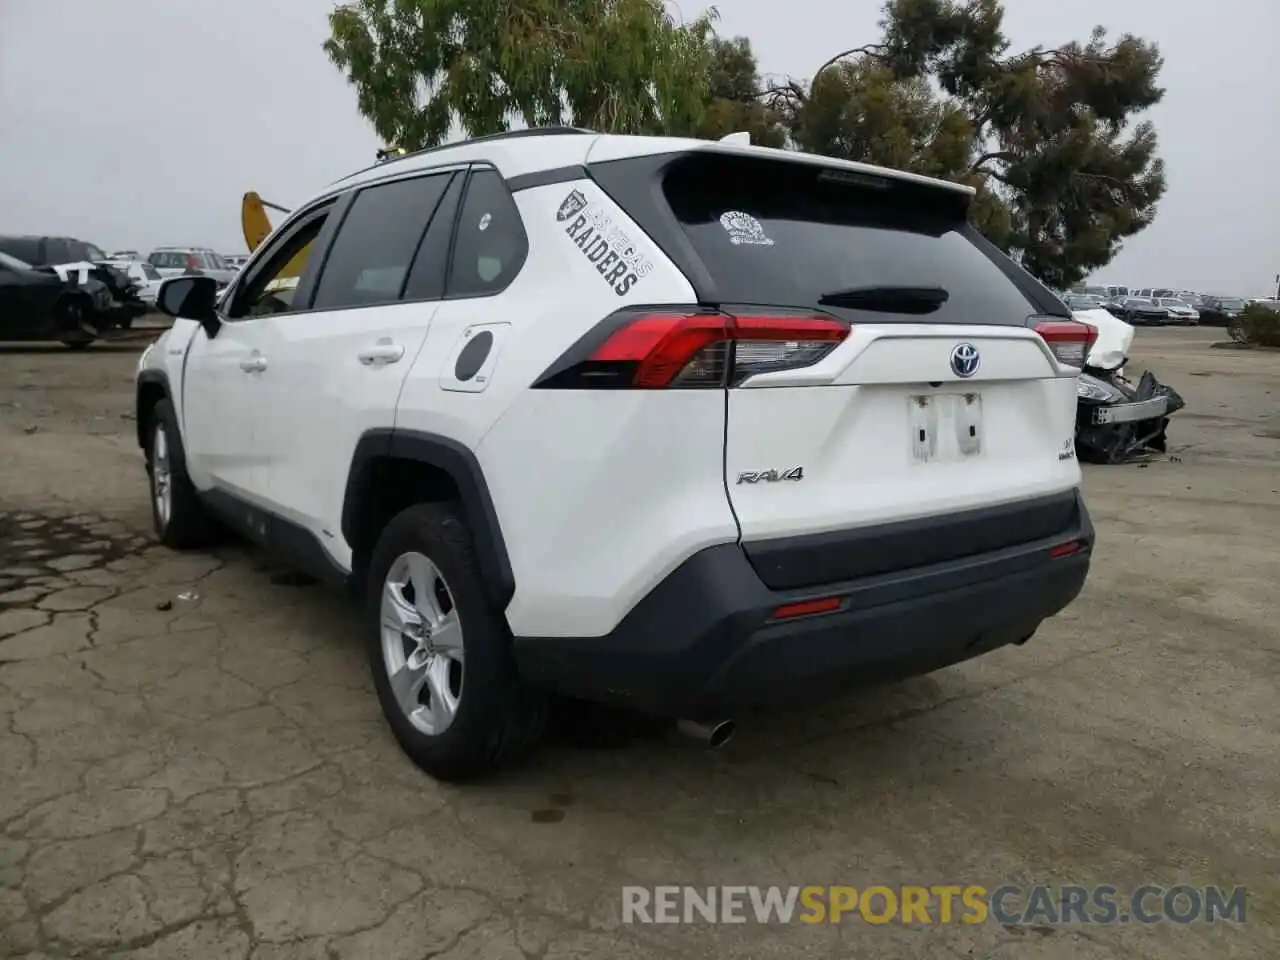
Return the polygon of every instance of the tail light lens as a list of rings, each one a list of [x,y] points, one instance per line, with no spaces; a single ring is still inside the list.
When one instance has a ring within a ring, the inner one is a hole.
[[[1080,321],[1054,318],[1033,318],[1032,326],[1047,344],[1060,363],[1077,368],[1083,368],[1090,350],[1098,335],[1097,328]]]
[[[604,326],[612,330],[602,340],[576,346],[536,384],[545,388],[617,388],[650,389],[718,387],[733,386],[756,374],[809,367],[827,355],[848,336],[850,326],[834,317],[818,314],[748,314],[733,316],[724,313],[652,310],[614,315]]]

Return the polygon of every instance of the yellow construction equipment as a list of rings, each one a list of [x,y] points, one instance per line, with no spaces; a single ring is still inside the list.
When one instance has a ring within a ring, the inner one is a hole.
[[[274,228],[265,212],[267,207],[288,215],[289,209],[262,199],[255,191],[249,191],[244,194],[242,202],[242,228],[248,251],[253,252],[268,237]],[[311,244],[307,243],[267,286],[268,290],[290,289],[296,286],[311,251]]]
[[[249,190],[242,197],[242,230],[248,250],[253,253],[271,233],[274,228],[266,212],[267,208],[286,214],[291,213],[289,209],[262,199],[258,193]],[[311,244],[307,243],[267,286],[267,290],[290,289],[296,286],[311,251]],[[377,151],[377,162],[381,163],[404,156],[408,153],[404,148],[389,146]]]

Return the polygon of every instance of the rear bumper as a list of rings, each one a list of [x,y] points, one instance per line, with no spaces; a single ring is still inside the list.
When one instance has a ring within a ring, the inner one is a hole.
[[[1020,545],[917,568],[799,590],[773,591],[764,585],[738,544],[710,547],[692,556],[646,596],[608,636],[588,638],[515,638],[514,650],[522,675],[534,685],[568,696],[626,705],[661,714],[700,718],[723,716],[738,708],[803,700],[855,686],[925,673],[1028,638],[1043,620],[1059,612],[1079,594],[1087,575],[1095,532],[1078,492],[1078,509],[1070,525],[1053,536]],[[832,612],[785,620],[771,619],[780,605],[838,595],[841,606]],[[1079,550],[1068,555],[1054,555],[1052,548],[1068,541],[1081,541]]]

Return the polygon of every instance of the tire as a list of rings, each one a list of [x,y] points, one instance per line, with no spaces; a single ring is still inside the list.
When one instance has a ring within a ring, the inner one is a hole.
[[[56,304],[54,316],[59,341],[69,348],[75,350],[86,349],[96,338],[84,329],[90,310],[90,305],[86,297],[80,294],[72,294],[64,297]]]
[[[208,545],[214,538],[216,526],[205,510],[185,469],[185,455],[175,414],[170,400],[164,398],[154,406],[148,421],[146,455],[154,527],[158,540],[166,546],[176,549],[188,549]]]
[[[539,743],[546,721],[546,699],[521,683],[511,651],[511,638],[505,619],[489,600],[475,557],[470,532],[455,505],[419,504],[402,511],[387,524],[377,542],[369,563],[367,653],[374,686],[385,717],[401,749],[421,769],[440,781],[463,781],[482,776],[523,758]],[[430,586],[426,604],[411,590],[414,583]],[[401,679],[393,687],[392,674]]]

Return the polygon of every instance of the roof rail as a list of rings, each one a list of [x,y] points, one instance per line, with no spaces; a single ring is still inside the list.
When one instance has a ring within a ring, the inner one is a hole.
[[[336,185],[375,168],[391,166],[398,162],[440,151],[470,144],[533,136],[562,135],[593,135],[597,132],[588,129],[565,126],[542,126],[501,132],[455,141],[389,158],[347,175],[334,182]]]

